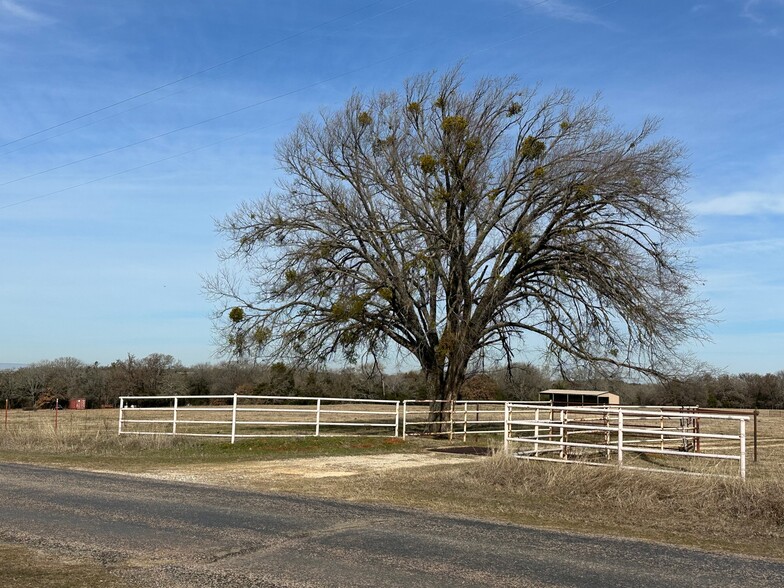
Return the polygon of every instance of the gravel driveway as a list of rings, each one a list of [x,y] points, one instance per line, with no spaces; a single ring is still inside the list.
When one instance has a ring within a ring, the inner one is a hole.
[[[56,551],[64,558],[70,553],[90,556],[139,587],[242,587],[482,587],[614,587],[735,586],[780,587],[784,585],[784,563],[720,555],[644,542],[562,533],[427,514],[418,511],[236,490],[194,484],[22,465],[0,464],[0,539]]]

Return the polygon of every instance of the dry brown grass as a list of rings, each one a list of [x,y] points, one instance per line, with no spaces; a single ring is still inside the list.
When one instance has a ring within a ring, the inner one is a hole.
[[[164,434],[148,435],[117,435],[117,410],[63,411],[58,417],[58,425],[55,431],[53,411],[11,411],[7,427],[0,422],[0,460],[117,471],[143,472],[162,467],[174,469],[181,465],[206,464],[225,464],[272,459],[326,455],[353,455],[400,452],[402,439],[379,436],[369,437],[280,437],[238,440],[235,446],[226,438],[212,438],[173,436]],[[426,445],[417,441],[405,443],[406,451],[422,451]]]
[[[584,532],[643,538],[705,548],[779,558],[784,558],[784,485],[781,479],[742,482],[738,479],[635,472],[606,468],[523,461],[500,455],[466,464],[377,473],[360,477],[320,480],[319,486],[298,484],[297,491],[352,500],[395,504],[466,516]]]
[[[133,436],[117,436],[117,411],[111,410],[83,411],[60,411],[56,423],[54,411],[48,410],[39,411],[10,411],[8,422],[3,422],[0,431],[0,452],[33,455],[70,455],[101,456],[134,452],[145,449],[159,449],[171,447],[176,443],[183,443],[167,435]]]
[[[17,588],[79,588],[101,586],[107,588],[121,588],[129,586],[119,579],[111,575],[100,565],[87,561],[76,560],[72,557],[57,558],[43,552],[19,546],[0,543],[0,560],[2,567],[1,581],[3,586]]]

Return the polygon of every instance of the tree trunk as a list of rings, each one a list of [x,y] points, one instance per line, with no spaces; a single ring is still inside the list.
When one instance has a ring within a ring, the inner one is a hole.
[[[460,391],[464,382],[467,368],[467,360],[457,365],[453,363],[444,370],[432,372],[426,375],[432,383],[432,398],[429,412],[427,432],[433,434],[449,434],[453,428],[454,403],[458,400]]]

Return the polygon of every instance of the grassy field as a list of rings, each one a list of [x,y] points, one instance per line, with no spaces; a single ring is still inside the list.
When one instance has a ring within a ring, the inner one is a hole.
[[[117,436],[117,410],[59,412],[56,432],[53,411],[12,411],[0,430],[0,460],[149,474],[203,471],[195,480],[207,483],[227,483],[256,490],[269,490],[429,509],[444,513],[568,530],[649,539],[690,546],[784,559],[784,411],[761,411],[759,418],[759,462],[754,464],[749,440],[748,480],[649,473],[585,466],[567,466],[518,460],[501,455],[406,469],[365,469],[354,475],[315,478],[261,475],[269,463],[295,458],[317,458],[321,460],[337,456],[369,456],[400,453],[427,454],[450,443],[443,440],[418,438],[400,439],[380,437],[324,437],[243,439],[232,445],[226,440],[162,436]],[[486,436],[469,439],[475,445],[500,445],[499,441]]]

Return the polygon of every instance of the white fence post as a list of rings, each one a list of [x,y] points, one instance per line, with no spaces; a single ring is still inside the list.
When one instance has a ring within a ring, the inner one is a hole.
[[[238,395],[235,393],[233,396],[232,419],[231,426],[231,444],[235,443],[236,432],[237,414]]]
[[[746,420],[740,420],[740,475],[741,479],[745,480],[746,476]]]
[[[619,468],[623,466],[623,411],[619,407],[618,412],[618,435],[617,442],[618,464]]]
[[[400,425],[400,401],[397,401],[395,407],[395,435],[396,439],[399,435]]]
[[[316,417],[315,436],[319,436],[320,428],[321,406],[321,398],[319,398],[318,400],[317,398],[316,411]]]
[[[511,428],[510,417],[511,417],[510,402],[506,402],[504,406],[504,452],[507,453],[509,452],[509,441]]]
[[[450,441],[453,439],[454,429],[454,418],[455,400],[451,400],[449,408],[449,433],[448,438]]]
[[[535,414],[534,418],[535,422],[534,431],[534,438],[537,440],[534,444],[534,456],[537,457],[539,456],[539,442],[538,444],[540,430],[539,425],[540,415],[540,411],[537,407],[534,414]]]
[[[565,427],[566,419],[565,410],[559,410],[560,434],[559,438],[560,444],[560,455],[561,459],[568,459],[568,452],[566,444],[566,431]]]
[[[118,431],[118,435],[122,434],[123,433],[122,429],[123,423],[123,416],[124,398],[120,396],[119,401],[119,416]]]
[[[176,437],[177,431],[177,418],[178,402],[178,398],[176,395],[174,398],[173,410],[172,431],[172,435]]]
[[[406,438],[407,430],[407,405],[408,401],[403,401],[403,415],[402,438],[404,439]]]

